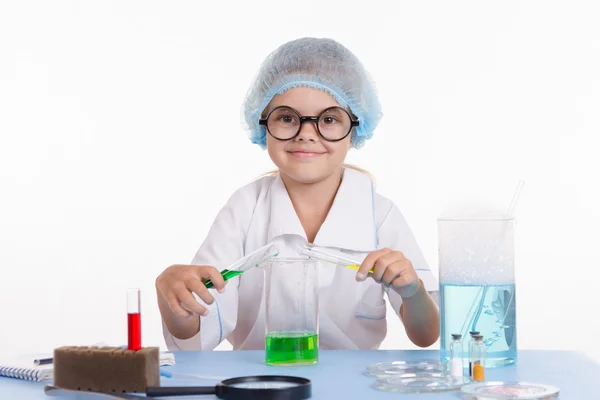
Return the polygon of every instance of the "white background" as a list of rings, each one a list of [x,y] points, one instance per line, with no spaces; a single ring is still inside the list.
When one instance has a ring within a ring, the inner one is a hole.
[[[48,351],[59,345],[103,343],[126,344],[125,292],[132,285],[143,289],[143,344],[164,346],[153,280],[167,265],[190,262],[216,214],[234,190],[273,167],[266,152],[247,141],[239,113],[244,96],[263,58],[278,45],[301,36],[332,37],[346,45],[360,57],[377,82],[385,116],[373,139],[361,150],[351,152],[348,161],[370,170],[377,179],[378,190],[400,206],[437,275],[437,217],[450,199],[472,192],[506,205],[519,179],[527,181],[517,208],[518,342],[520,349],[565,349],[585,351],[600,361],[600,347],[593,345],[600,334],[598,289],[600,205],[598,139],[600,128],[600,26],[595,2],[519,1],[475,1],[365,2],[334,1],[291,4],[279,2],[121,1],[86,2],[2,1],[0,9],[0,354]],[[392,318],[384,348],[412,348],[399,322]]]

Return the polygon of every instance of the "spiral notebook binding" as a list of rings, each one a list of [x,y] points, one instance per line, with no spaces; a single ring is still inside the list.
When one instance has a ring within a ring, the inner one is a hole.
[[[0,366],[0,376],[31,381],[48,381],[53,379],[53,367],[37,368],[33,367],[29,368],[9,366]]]

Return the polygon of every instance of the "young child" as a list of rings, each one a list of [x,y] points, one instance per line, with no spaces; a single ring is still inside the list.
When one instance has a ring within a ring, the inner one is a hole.
[[[391,201],[377,193],[369,176],[361,171],[343,164],[350,147],[358,148],[371,136],[380,118],[380,107],[374,86],[360,62],[348,49],[330,39],[303,38],[284,44],[267,57],[245,101],[245,118],[250,128],[252,142],[265,148],[278,170],[276,174],[265,176],[236,191],[218,214],[207,236],[190,265],[172,265],[155,280],[166,345],[171,350],[212,350],[224,339],[230,341],[234,349],[265,349],[264,311],[261,302],[263,287],[263,271],[254,268],[224,283],[219,271],[245,255],[271,242],[275,243],[283,257],[296,256],[303,243],[308,242],[346,252],[363,261],[358,271],[324,265],[319,266],[319,345],[321,349],[377,349],[387,334],[385,295],[387,296],[411,341],[421,347],[431,346],[439,338],[438,286],[401,212]],[[202,283],[210,278],[216,287],[209,290]],[[374,274],[367,273],[375,265]]]

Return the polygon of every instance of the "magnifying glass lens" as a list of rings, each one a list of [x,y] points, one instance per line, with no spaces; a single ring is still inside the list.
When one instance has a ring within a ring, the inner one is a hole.
[[[283,389],[300,386],[299,384],[294,382],[278,382],[274,381],[266,382],[261,382],[258,381],[254,382],[242,382],[234,383],[229,385],[230,387],[248,389]]]

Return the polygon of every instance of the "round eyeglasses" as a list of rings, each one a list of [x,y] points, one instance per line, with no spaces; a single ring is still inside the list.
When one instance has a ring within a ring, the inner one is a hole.
[[[259,124],[265,126],[269,134],[275,139],[284,141],[292,139],[299,135],[303,122],[314,122],[316,126],[318,134],[325,140],[332,142],[340,141],[347,137],[355,126],[359,126],[359,121],[352,118],[348,112],[344,108],[337,106],[331,107],[324,110],[317,116],[301,116],[297,111],[290,107],[286,106],[279,106],[274,109],[263,119],[259,119]]]

